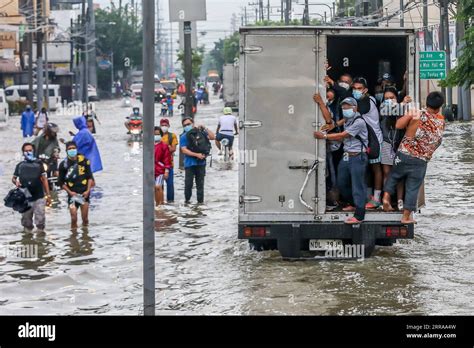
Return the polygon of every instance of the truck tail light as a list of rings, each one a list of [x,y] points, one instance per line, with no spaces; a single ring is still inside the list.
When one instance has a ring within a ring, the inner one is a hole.
[[[270,229],[266,227],[262,226],[254,227],[247,227],[249,226],[245,227],[243,233],[245,238],[254,237],[259,237],[261,238],[270,235]]]
[[[401,236],[400,235],[400,227],[396,226],[387,226],[386,229],[386,237],[392,238]]]

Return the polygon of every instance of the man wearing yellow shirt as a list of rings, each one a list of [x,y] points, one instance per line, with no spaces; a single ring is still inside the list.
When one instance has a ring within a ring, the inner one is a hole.
[[[169,119],[163,118],[160,122],[160,126],[163,132],[162,142],[168,145],[171,155],[172,159],[171,166],[169,173],[168,179],[164,180],[166,181],[167,203],[174,203],[174,155],[177,148],[178,142],[177,136],[169,131],[170,126]]]

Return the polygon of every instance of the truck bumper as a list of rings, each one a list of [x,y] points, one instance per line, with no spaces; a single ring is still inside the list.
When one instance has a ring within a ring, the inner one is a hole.
[[[359,225],[349,225],[342,222],[326,223],[274,223],[270,222],[266,223],[239,223],[238,239],[247,239],[254,243],[276,240],[278,249],[284,258],[300,258],[303,251],[309,251],[310,240],[315,239],[331,239],[342,240],[344,244],[361,245],[365,248],[365,257],[369,257],[373,251],[376,244],[387,245],[383,243],[396,241],[398,239],[413,239],[414,235],[414,225],[405,225],[395,221],[393,222],[365,222]]]

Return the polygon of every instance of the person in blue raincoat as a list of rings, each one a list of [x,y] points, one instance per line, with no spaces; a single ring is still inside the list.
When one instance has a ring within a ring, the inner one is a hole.
[[[32,110],[30,105],[27,105],[25,110],[22,114],[21,121],[21,129],[23,132],[23,137],[25,138],[33,136],[34,132],[35,120],[35,115],[33,111]]]
[[[75,127],[80,131],[74,136],[73,141],[76,143],[78,152],[88,158],[90,162],[92,172],[94,173],[103,170],[101,158],[95,139],[89,130],[87,126],[86,120],[83,116],[79,116],[73,120]]]

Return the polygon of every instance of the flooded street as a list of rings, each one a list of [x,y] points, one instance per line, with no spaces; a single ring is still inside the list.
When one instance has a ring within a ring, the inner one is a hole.
[[[184,205],[184,173],[177,170],[175,176],[176,203],[162,208],[156,215],[156,292],[157,314],[181,312],[185,314],[274,314],[359,315],[418,314],[468,315],[474,312],[474,235],[472,231],[474,204],[474,151],[472,123],[448,124],[442,147],[438,150],[429,166],[426,185],[427,206],[418,217],[414,240],[388,247],[377,247],[374,257],[361,261],[282,261],[277,251],[258,252],[249,250],[248,242],[237,240],[238,164],[224,164],[215,147],[212,166],[207,168],[205,196],[205,205],[197,206],[195,192],[189,206]],[[43,235],[22,233],[19,214],[0,205],[0,246],[37,243],[39,247],[39,260],[0,258],[0,314],[140,314],[142,310],[142,158],[141,143],[129,143],[123,123],[129,109],[120,108],[120,101],[105,101],[97,104],[97,114],[103,124],[98,126],[97,141],[104,165],[104,171],[96,175],[97,187],[92,197],[90,228],[71,233],[64,192],[60,194],[60,205],[47,210],[47,229]],[[0,172],[0,192],[3,198],[12,186],[10,181],[22,144],[19,117],[12,117],[7,127],[0,129]],[[211,99],[211,105],[200,107],[195,124],[204,124],[214,130],[223,105],[222,101]],[[53,116],[52,121],[60,124],[60,137],[66,137],[67,131],[73,129],[71,116]],[[171,132],[181,134],[180,117],[176,115],[171,121]]]

